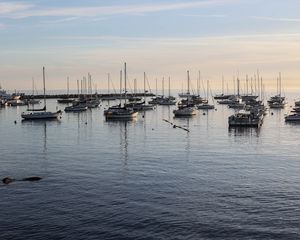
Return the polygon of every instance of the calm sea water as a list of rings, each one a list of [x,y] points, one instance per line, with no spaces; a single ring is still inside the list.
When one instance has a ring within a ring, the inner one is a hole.
[[[107,122],[103,117],[103,111],[108,103],[103,103],[100,108],[77,114],[71,113],[64,113],[60,121],[21,122],[20,114],[27,107],[8,108],[0,109],[0,177],[11,176],[18,179],[30,176],[42,176],[43,180],[36,182],[15,182],[7,186],[0,184],[0,239],[300,239],[300,125],[284,124],[284,115],[288,110],[275,110],[265,118],[263,126],[259,129],[228,129],[227,117],[234,112],[225,106],[217,106],[217,111],[200,111],[197,116],[191,118],[173,119],[172,107],[158,106],[156,110],[141,114],[136,121],[126,122]],[[166,119],[191,129],[189,133],[179,129],[175,129],[161,119]],[[49,109],[54,110],[57,104],[54,100],[48,100]]]

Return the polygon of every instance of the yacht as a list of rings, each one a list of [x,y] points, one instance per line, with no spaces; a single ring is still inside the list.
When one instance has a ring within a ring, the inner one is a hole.
[[[106,111],[105,109],[104,114],[107,120],[114,119],[132,119],[137,117],[138,116],[138,112],[130,108],[124,107],[122,107],[118,105],[117,106],[109,107]]]
[[[173,112],[175,116],[175,117],[192,116],[197,114],[197,110],[195,108],[193,104],[189,104],[189,95],[187,98],[187,104],[185,105],[180,105],[179,104],[178,109],[174,110]],[[188,88],[187,92],[189,93],[189,83],[190,85],[189,71],[187,71],[187,76]]]
[[[24,101],[19,99],[14,99],[12,100],[7,100],[6,103],[7,106],[13,106],[11,107],[20,106],[24,106],[28,104]]]
[[[177,107],[179,108],[173,111],[173,112],[175,116],[175,117],[188,116],[192,116],[197,114],[197,111],[194,106],[180,106],[182,107]]]
[[[48,119],[56,119],[60,116],[61,112],[60,110],[55,112],[50,112],[46,110],[46,105],[45,80],[45,67],[43,67],[43,77],[44,95],[44,108],[42,109],[28,109],[26,113],[23,112],[21,115],[22,118],[26,120],[31,120]]]
[[[300,107],[300,101],[295,101],[295,105],[296,107]]]
[[[300,114],[298,113],[294,114],[292,114],[285,117],[285,121],[288,122],[300,122]]]
[[[229,127],[260,127],[262,124],[263,118],[263,114],[259,111],[256,109],[255,109],[251,111],[241,111],[229,117],[228,120]]]
[[[117,119],[124,120],[130,120],[135,118],[138,116],[138,112],[134,110],[131,108],[126,107],[127,96],[126,82],[127,76],[126,67],[126,63],[124,63],[124,67],[125,85],[125,103],[123,107],[121,106],[121,102],[119,105],[111,107],[104,111],[104,114],[106,118],[106,120],[119,120]],[[122,91],[121,87],[120,86],[120,91]]]
[[[164,97],[160,99],[157,104],[159,105],[170,106],[172,105],[176,105],[176,101],[168,97]]]
[[[215,107],[216,106],[207,103],[203,103],[203,104],[197,106],[198,109],[205,109],[203,110],[208,109],[214,109]]]
[[[215,105],[209,104],[208,105],[209,93],[209,89],[210,89],[209,85],[209,81],[207,81],[207,88],[206,95],[207,93],[206,100],[207,98],[207,103],[203,103],[197,106],[199,107],[196,108],[201,109],[205,109],[207,110],[216,108],[213,106]],[[214,102],[213,98],[212,99]]]
[[[268,101],[268,103],[270,108],[283,109],[285,107],[286,103],[284,100],[283,98],[283,100],[271,102],[272,101]]]
[[[281,96],[281,73],[279,73],[279,78],[277,78],[277,95],[276,95],[272,97],[268,100],[269,107],[272,108],[283,109],[285,107],[286,103],[285,101],[285,97]]]
[[[142,102],[138,102],[142,100],[143,99],[139,98],[140,100],[133,102],[131,102],[125,105],[125,106],[134,109],[132,110],[141,111],[145,111],[152,110],[154,109],[154,105],[150,104],[147,104],[146,101],[146,92],[147,94],[146,87],[146,74],[144,71],[144,101]]]
[[[87,110],[88,108],[87,106],[78,104],[79,105],[74,104],[76,105],[69,106],[64,109],[65,112],[82,112]]]
[[[66,96],[63,98],[57,100],[58,103],[62,104],[66,104],[73,103],[74,99],[70,99],[69,96],[69,77],[67,77],[67,96]]]
[[[27,104],[32,105],[36,104],[40,104],[40,101],[36,99],[35,99],[31,98],[33,99],[28,99],[27,102]]]
[[[4,100],[12,98],[11,97],[10,93],[9,95],[5,90],[4,91],[0,85],[0,87],[0,99]]]

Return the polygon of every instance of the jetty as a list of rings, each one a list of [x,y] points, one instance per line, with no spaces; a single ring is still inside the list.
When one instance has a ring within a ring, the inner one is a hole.
[[[46,98],[49,99],[59,99],[78,98],[84,96],[91,96],[91,95],[100,99],[105,98],[126,99],[134,97],[152,97],[156,96],[152,93],[146,93],[142,92],[144,93],[129,93],[125,94],[127,95],[118,93],[108,94],[100,94],[96,93],[92,94],[49,94],[45,95]],[[44,95],[29,95],[23,94],[21,97],[22,100],[31,99],[42,99],[44,98]]]

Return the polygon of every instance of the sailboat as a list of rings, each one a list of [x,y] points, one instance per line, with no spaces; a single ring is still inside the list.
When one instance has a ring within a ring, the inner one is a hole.
[[[107,94],[101,97],[101,100],[104,101],[116,100],[116,96],[115,96],[112,94],[110,94],[110,80],[111,82],[110,78],[110,74],[108,72],[107,77],[108,77],[107,80],[108,87],[107,92],[108,90]]]
[[[125,88],[125,102],[123,108],[121,105],[121,101],[119,105],[110,107],[106,110],[105,109],[104,114],[106,118],[106,120],[130,120],[135,118],[138,116],[138,112],[132,109],[133,108],[126,107],[127,95],[127,74],[126,63],[124,63],[124,71],[125,85],[124,90]],[[121,87],[120,90],[121,92]]]
[[[173,112],[175,116],[176,117],[191,116],[196,115],[197,112],[193,104],[190,104],[190,82],[189,71],[187,71],[187,75],[188,87],[187,91],[188,95],[187,100],[187,104],[185,105],[181,105],[177,107],[179,108],[173,111]]]
[[[67,94],[66,98],[58,99],[57,102],[61,104],[68,104],[73,102],[74,100],[75,99],[70,99],[69,96],[69,76],[67,79]]]
[[[198,105],[198,109],[214,109],[215,108],[214,105],[208,104],[209,103],[204,103],[200,105]],[[207,79],[207,101],[209,97],[209,82]]]
[[[146,92],[147,94],[146,87],[146,74],[144,71],[144,100],[141,102],[135,102],[126,104],[126,107],[130,107],[134,110],[138,111],[142,111],[153,110],[154,109],[154,105],[150,104],[147,104],[146,101]]]
[[[21,115],[22,118],[26,120],[30,120],[47,119],[53,119],[58,118],[61,113],[61,111],[60,110],[55,112],[48,112],[46,109],[46,96],[45,77],[45,67],[43,67],[43,80],[44,98],[44,107],[41,109],[28,109],[26,113],[23,112]]]
[[[34,79],[32,79],[32,97],[31,95],[30,99],[27,100],[27,104],[30,105],[39,104],[40,102],[40,101],[34,98],[35,92],[35,88]]]
[[[168,83],[168,97],[165,97],[164,94],[164,77],[163,80],[163,96],[158,102],[159,105],[169,106],[174,105],[176,105],[176,102],[174,97],[172,95],[171,97],[170,86],[170,78],[169,76]]]
[[[286,103],[285,101],[285,97],[282,97],[281,94],[281,73],[279,73],[279,78],[277,80],[277,95],[274,96],[269,99],[268,102],[270,108],[277,108],[281,109],[285,107]]]
[[[232,95],[224,94],[224,76],[222,76],[222,93],[220,94],[215,95],[214,98],[214,99],[218,100],[222,100],[230,98]]]

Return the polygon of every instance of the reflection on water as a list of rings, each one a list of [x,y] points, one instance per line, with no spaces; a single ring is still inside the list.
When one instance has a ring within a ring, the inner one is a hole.
[[[128,124],[126,120],[125,122],[119,122],[120,128],[120,144],[121,156],[123,156],[124,163],[125,167],[127,165],[128,157],[128,147],[127,124]]]
[[[18,178],[36,175],[44,177],[42,181],[35,183],[17,183],[1,187],[0,219],[5,219],[0,225],[0,239],[66,239],[70,238],[75,239],[197,239],[299,239],[300,179],[299,142],[300,126],[292,124],[284,124],[284,111],[274,111],[274,115],[267,115],[261,129],[249,128],[228,128],[228,117],[235,112],[222,106],[218,106],[219,111],[199,111],[198,115],[190,118],[173,118],[173,110],[176,106],[158,106],[155,110],[140,114],[135,121],[106,121],[103,115],[103,108],[93,109],[83,113],[64,113],[62,119],[57,121],[21,121],[17,108],[2,109],[0,116],[0,132],[2,139],[0,146],[0,176],[12,176]],[[175,125],[189,128],[189,133],[162,120],[166,119]],[[55,109],[56,102],[49,100],[50,109]]]
[[[287,125],[289,125],[293,127],[300,127],[300,122],[293,122],[289,121],[284,123]]]
[[[229,136],[236,136],[234,137],[243,136],[252,136],[259,137],[260,131],[261,128],[249,127],[230,127],[228,128]]]

